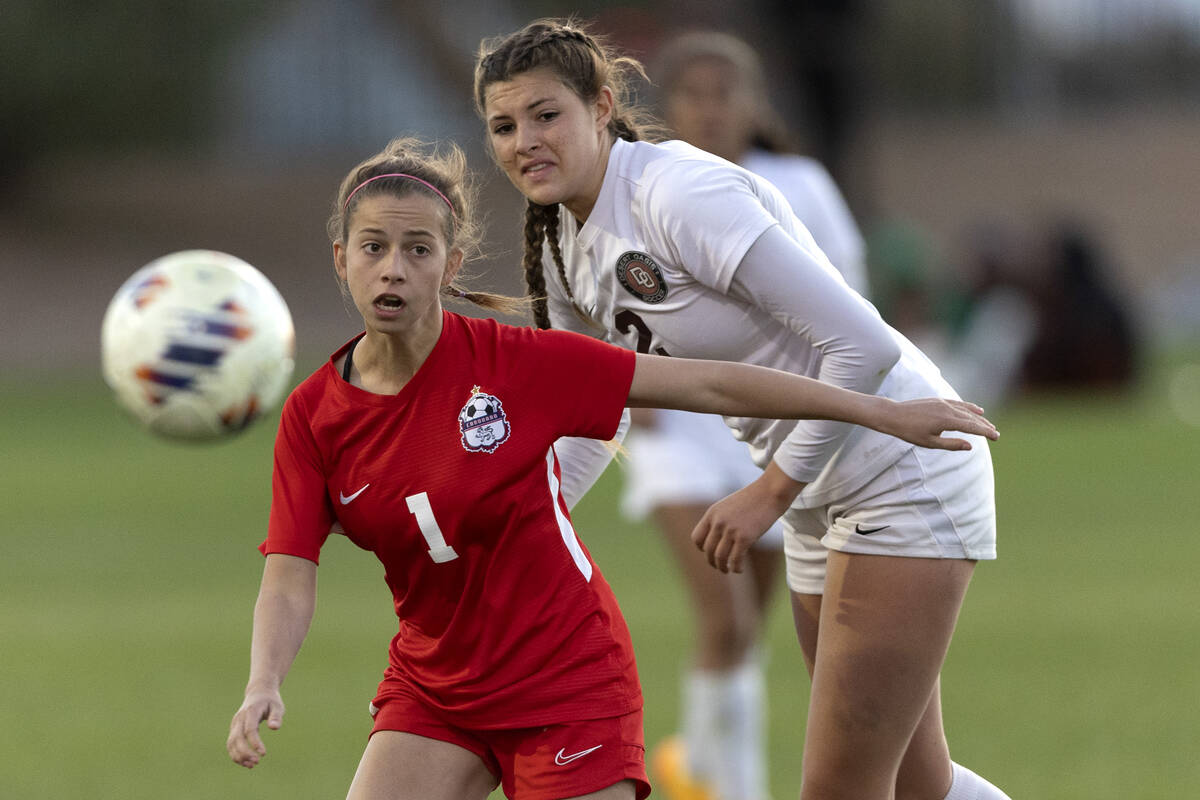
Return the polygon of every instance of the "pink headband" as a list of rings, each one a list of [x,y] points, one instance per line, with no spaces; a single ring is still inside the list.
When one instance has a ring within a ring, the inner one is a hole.
[[[450,209],[453,216],[456,216],[454,207],[446,195],[429,182],[416,176],[404,173],[388,173],[374,176],[365,180],[352,190],[348,196],[343,210],[347,209],[351,200],[358,191],[374,181],[385,178],[404,178],[418,182],[432,191],[445,202]]]

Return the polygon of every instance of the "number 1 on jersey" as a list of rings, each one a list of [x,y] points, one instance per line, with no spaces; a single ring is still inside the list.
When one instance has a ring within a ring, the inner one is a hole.
[[[405,498],[410,511],[415,517],[421,532],[429,547],[429,554],[434,563],[443,563],[456,559],[458,555],[453,548],[447,544],[434,515],[427,493],[422,492]]]

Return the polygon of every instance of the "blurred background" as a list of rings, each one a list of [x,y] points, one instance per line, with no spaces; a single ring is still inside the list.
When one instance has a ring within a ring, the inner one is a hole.
[[[9,525],[0,571],[0,727],[1,797],[307,796],[303,787],[346,787],[365,731],[357,710],[333,733],[341,696],[313,721],[311,754],[247,779],[222,762],[223,727],[240,699],[258,564],[251,549],[265,527],[272,421],[233,444],[201,450],[153,442],[121,418],[98,377],[99,323],[111,294],[134,269],[167,252],[199,247],[230,251],[257,266],[279,286],[297,320],[298,381],[360,328],[335,286],[324,225],[343,172],[399,134],[454,139],[467,150],[483,189],[489,229],[485,258],[473,264],[478,286],[518,293],[520,199],[489,161],[471,101],[471,65],[481,38],[513,31],[536,16],[576,14],[647,63],[671,35],[704,27],[732,32],[756,45],[768,65],[769,90],[800,151],[821,160],[837,179],[865,235],[873,298],[885,317],[933,355],[965,396],[984,402],[1005,433],[996,452],[1002,560],[981,570],[948,666],[964,665],[947,683],[947,722],[976,757],[962,759],[1018,797],[1169,797],[1200,784],[1196,764],[1200,595],[1194,575],[1200,490],[1200,10],[1197,0],[679,0],[610,3],[321,0],[14,1],[0,15],[0,502]],[[611,474],[580,510],[581,528],[629,614],[647,687],[649,739],[673,728],[678,654],[687,647],[675,576],[652,532],[615,517]],[[393,621],[377,580],[355,595],[371,563],[344,549],[354,567],[335,586],[329,629],[318,624],[298,664],[310,682],[290,699],[297,709],[336,689],[365,707]],[[776,613],[772,695],[794,702],[772,720],[772,770],[777,798],[795,793],[806,687],[785,615]],[[360,685],[347,689],[342,655],[353,654]],[[360,651],[341,639],[359,632],[339,612],[368,629]],[[350,754],[325,757],[333,739]]]
[[[484,283],[516,290],[518,198],[490,165],[470,100],[471,66],[480,38],[509,31],[538,15],[578,13],[623,49],[651,63],[661,42],[685,29],[716,28],[741,35],[759,48],[768,66],[771,95],[792,130],[795,148],[822,161],[838,180],[869,242],[872,290],[884,316],[929,347],[951,349],[965,330],[970,308],[990,289],[1006,285],[1027,295],[1044,324],[1045,305],[1090,278],[1128,320],[1134,365],[1147,346],[1198,335],[1200,236],[1194,223],[1200,195],[1200,5],[1193,0],[919,0],[912,2],[751,2],[527,3],[212,0],[197,2],[56,3],[22,0],[9,6],[0,25],[0,267],[6,275],[0,365],[91,365],[96,359],[94,336],[107,297],[125,274],[163,252],[197,246],[231,250],[274,278],[297,313],[301,353],[323,356],[355,328],[333,292],[323,225],[340,175],[399,133],[454,139],[467,148],[486,190],[490,257],[476,267]],[[40,294],[53,285],[56,315],[22,293]]]

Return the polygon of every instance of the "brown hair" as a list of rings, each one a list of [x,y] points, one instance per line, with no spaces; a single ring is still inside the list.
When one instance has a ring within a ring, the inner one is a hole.
[[[748,43],[732,35],[715,31],[697,31],[683,34],[669,41],[660,51],[653,62],[654,81],[664,96],[677,91],[683,72],[695,62],[705,60],[719,61],[727,65],[751,95],[757,108],[756,125],[751,132],[750,146],[771,152],[790,152],[793,148],[782,118],[775,112],[769,100],[763,63],[759,55]]]
[[[613,137],[634,141],[660,138],[660,129],[650,116],[631,101],[632,78],[646,78],[642,65],[636,59],[618,55],[598,36],[589,32],[584,25],[572,19],[542,19],[531,23],[515,33],[482,41],[476,63],[474,90],[476,109],[481,118],[485,118],[486,91],[493,83],[506,81],[537,68],[548,68],[585,103],[595,100],[604,85],[611,89],[614,99],[613,112],[607,128]],[[540,328],[550,328],[542,260],[543,243],[547,241],[561,281],[573,305],[576,301],[567,279],[558,240],[559,204],[544,206],[527,201],[524,222],[523,271],[536,325]]]
[[[456,144],[431,144],[412,137],[394,139],[382,151],[358,164],[342,179],[327,226],[328,235],[333,242],[345,242],[353,213],[364,198],[383,195],[398,198],[421,193],[437,199],[439,207],[444,208],[443,231],[449,249],[462,250],[464,262],[479,255],[482,236],[475,214],[477,192],[472,182],[464,153]],[[529,301],[493,293],[470,291],[463,283],[462,271],[441,293],[448,297],[464,299],[480,307],[511,314],[522,313],[528,309]]]

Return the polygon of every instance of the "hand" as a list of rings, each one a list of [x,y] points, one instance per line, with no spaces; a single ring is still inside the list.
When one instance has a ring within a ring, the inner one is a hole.
[[[761,476],[752,483],[712,505],[705,513],[691,535],[693,543],[706,554],[709,564],[721,571],[741,573],[744,555],[786,510],[805,485],[790,478],[772,461]]]
[[[262,721],[266,721],[270,729],[275,730],[280,729],[285,708],[278,690],[248,690],[243,703],[232,719],[227,744],[227,750],[233,762],[247,768],[253,768],[265,754],[266,750],[259,734],[259,726]]]
[[[945,431],[952,431],[980,435],[992,440],[998,439],[999,434],[994,425],[983,416],[983,409],[976,405],[962,400],[929,398],[901,402],[887,401],[886,410],[880,421],[879,430],[922,447],[950,450],[971,450],[971,444],[962,438],[941,436]]]

